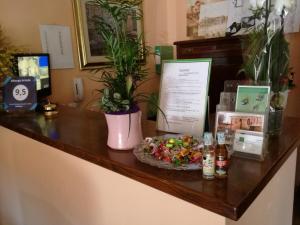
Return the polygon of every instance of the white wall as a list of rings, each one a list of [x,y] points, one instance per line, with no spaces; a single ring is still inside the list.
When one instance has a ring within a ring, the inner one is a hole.
[[[288,159],[244,214],[239,221],[234,221],[157,190],[141,183],[101,167],[16,133],[0,126],[0,225],[184,225],[193,225],[197,224],[214,225],[292,225],[292,211],[293,203],[296,160],[296,150]]]
[[[38,142],[11,131],[0,126],[0,142],[1,146],[0,157],[0,225],[184,225],[193,225],[198,221],[206,225],[225,225],[225,218],[216,214],[179,199],[121,175]]]

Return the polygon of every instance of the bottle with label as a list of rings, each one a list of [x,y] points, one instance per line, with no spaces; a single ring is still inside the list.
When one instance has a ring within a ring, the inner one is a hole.
[[[215,175],[215,150],[213,144],[213,140],[212,133],[208,132],[205,132],[204,135],[204,145],[202,162],[203,166],[203,178],[209,180],[210,180],[214,179]]]
[[[225,145],[225,137],[224,132],[218,132],[217,135],[217,146],[215,154],[216,159],[215,162],[215,177],[218,178],[223,179],[221,178],[226,178],[228,174],[228,153],[227,149]]]

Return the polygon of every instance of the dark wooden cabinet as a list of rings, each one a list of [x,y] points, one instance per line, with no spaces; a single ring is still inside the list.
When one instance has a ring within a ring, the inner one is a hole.
[[[242,41],[241,37],[237,36],[238,37],[227,37],[208,39],[197,40],[179,41],[174,43],[177,49],[177,58],[180,59],[208,58],[212,58],[212,67],[211,72],[209,89],[210,103],[210,113],[214,113],[216,109],[216,106],[219,102],[219,98],[220,94],[223,90],[225,80],[238,80],[244,77],[236,76],[241,67],[243,61],[242,56]]]

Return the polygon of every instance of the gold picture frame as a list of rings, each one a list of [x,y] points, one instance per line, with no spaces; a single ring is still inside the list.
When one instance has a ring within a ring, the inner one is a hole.
[[[99,33],[97,34],[95,26],[93,26],[92,18],[95,16],[105,16],[105,14],[98,5],[93,4],[91,0],[72,0],[73,4],[73,11],[75,23],[75,27],[79,59],[80,70],[91,69],[96,69],[109,63],[109,62],[104,53],[104,45]],[[131,35],[136,35],[138,38],[142,32],[143,28],[142,24],[142,20],[132,20],[127,22],[129,31]]]

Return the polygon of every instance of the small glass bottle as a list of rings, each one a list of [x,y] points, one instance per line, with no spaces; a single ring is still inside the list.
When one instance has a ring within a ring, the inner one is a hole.
[[[209,180],[210,180],[214,179],[215,175],[215,150],[213,144],[213,140],[212,133],[208,132],[205,132],[204,135],[204,145],[202,162],[203,166],[203,178]]]
[[[215,162],[215,177],[218,178],[223,179],[221,178],[226,178],[228,174],[228,153],[227,149],[225,145],[225,137],[224,132],[218,132],[217,135],[217,146],[215,154],[216,159]]]

